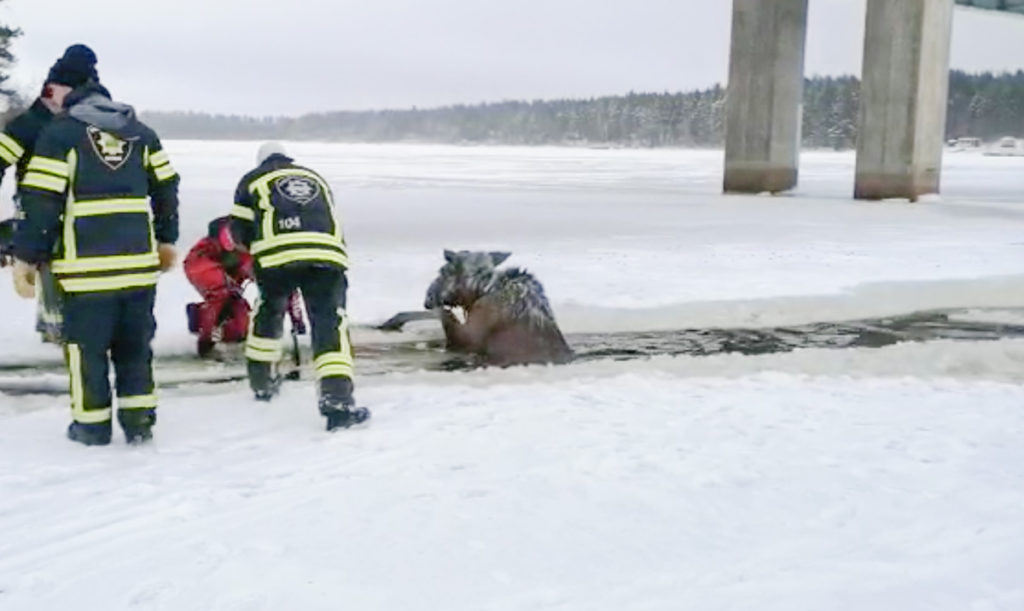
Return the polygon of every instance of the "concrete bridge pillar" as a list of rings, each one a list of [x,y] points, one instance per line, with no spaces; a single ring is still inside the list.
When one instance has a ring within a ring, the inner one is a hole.
[[[914,202],[919,195],[939,192],[942,151],[945,129],[953,0],[868,0],[864,46],[854,196],[858,199],[907,198]]]
[[[725,119],[725,157],[724,190],[728,192],[778,192],[793,188],[797,182],[808,0],[733,0],[731,43]]]

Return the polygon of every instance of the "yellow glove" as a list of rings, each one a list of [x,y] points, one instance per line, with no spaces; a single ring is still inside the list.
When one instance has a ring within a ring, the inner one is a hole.
[[[15,291],[21,298],[30,299],[35,297],[35,285],[37,270],[35,266],[20,260],[15,260],[12,270],[12,274]]]
[[[165,272],[173,268],[176,262],[177,254],[174,245],[166,243],[160,243],[158,246],[158,251],[160,271]]]

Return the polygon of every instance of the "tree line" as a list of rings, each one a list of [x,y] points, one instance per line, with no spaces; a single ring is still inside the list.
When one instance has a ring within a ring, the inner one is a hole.
[[[508,101],[424,109],[320,112],[294,117],[254,117],[193,112],[145,112],[142,118],[167,138],[222,139],[275,139],[356,142],[414,142],[531,145],[539,144],[644,147],[718,147],[723,145],[725,88],[717,86],[689,92],[639,93],[583,99]],[[988,140],[1006,136],[1024,137],[1024,71],[996,74],[987,72],[974,74],[953,70],[950,79],[946,137],[971,136]],[[804,147],[846,149],[855,146],[860,82],[853,76],[805,78],[802,138]]]

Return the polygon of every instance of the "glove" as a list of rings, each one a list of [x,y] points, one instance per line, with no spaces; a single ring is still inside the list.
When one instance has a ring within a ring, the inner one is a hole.
[[[12,271],[13,281],[16,293],[21,297],[27,299],[35,298],[35,285],[37,270],[35,266],[20,260],[16,259]]]
[[[161,272],[166,272],[173,268],[176,262],[177,254],[174,245],[166,243],[159,243],[158,248],[159,264]]]
[[[235,275],[242,262],[240,254],[234,251],[225,251],[221,256],[220,262],[222,266],[229,275]]]

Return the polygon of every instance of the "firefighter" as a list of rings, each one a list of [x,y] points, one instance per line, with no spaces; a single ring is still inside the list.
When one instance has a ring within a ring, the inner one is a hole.
[[[90,80],[100,82],[95,66],[97,59],[94,52],[87,45],[77,44],[68,47],[62,57],[58,59],[49,72],[40,94],[30,107],[9,121],[0,134],[0,179],[9,166],[16,166],[15,178],[19,182],[24,176],[37,139],[42,129],[48,125],[55,114],[61,111],[64,99],[74,88],[83,85]]]
[[[174,265],[178,225],[178,177],[154,132],[136,119],[133,108],[111,100],[106,88],[91,80],[65,97],[64,111],[42,130],[20,186],[24,217],[14,237],[15,285],[31,290],[36,266],[48,262],[65,296],[63,308],[66,359],[70,381],[72,421],[66,433],[71,440],[88,445],[110,444],[114,403],[108,377],[109,362],[115,369],[117,419],[129,444],[149,441],[156,418],[151,343],[156,327],[153,310],[158,274]]]
[[[353,393],[353,355],[349,336],[346,303],[348,259],[340,220],[337,216],[331,191],[326,181],[314,171],[295,164],[280,143],[267,142],[257,152],[257,167],[244,176],[237,187],[232,214],[239,237],[253,255],[259,296],[246,347],[248,374],[251,387],[257,400],[270,400],[277,392],[281,379],[275,368],[282,356],[283,319],[290,294],[297,288],[301,290],[312,328],[315,376],[319,383],[318,406],[329,432],[365,421],[371,415],[366,408],[356,408]]]
[[[183,266],[186,276],[190,282],[203,297],[203,303],[189,305],[189,327],[198,334],[197,351],[201,359],[213,355],[215,330],[220,329],[219,340],[228,343],[245,341],[249,323],[249,306],[243,295],[244,284],[252,278],[252,256],[233,238],[231,218],[226,216],[212,220],[208,227],[208,235],[197,242],[190,250],[184,259]]]
[[[20,182],[24,176],[38,137],[42,130],[61,109],[65,97],[76,87],[83,85],[90,80],[99,81],[95,66],[97,59],[95,53],[85,45],[77,44],[69,47],[50,69],[40,94],[29,108],[9,121],[0,135],[0,180],[8,167],[15,165],[15,182]],[[36,330],[41,333],[44,341],[59,344],[62,340],[61,294],[47,265],[39,268],[40,289],[38,298]],[[16,218],[21,215],[19,197],[16,193],[15,198]]]

